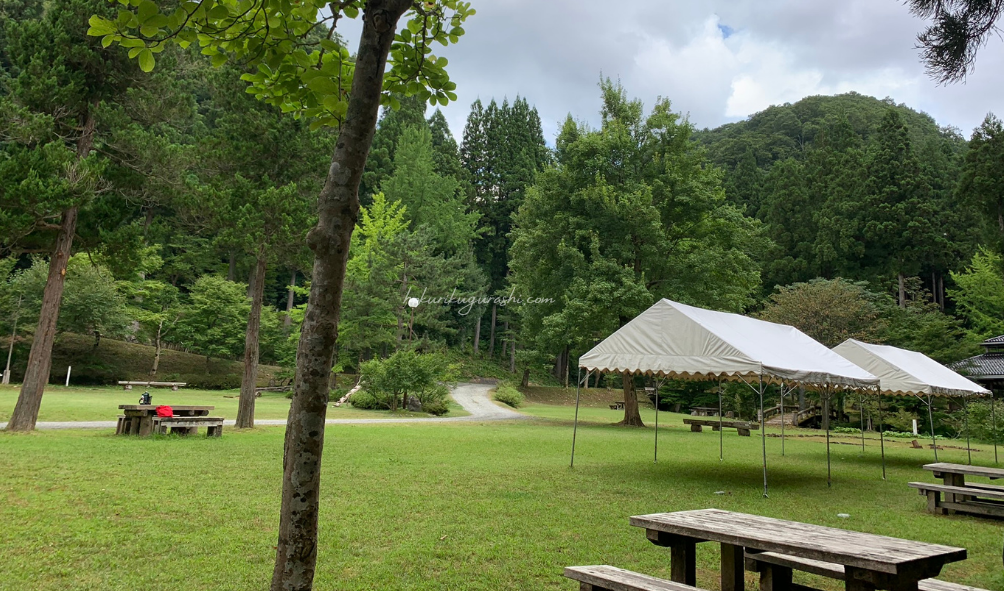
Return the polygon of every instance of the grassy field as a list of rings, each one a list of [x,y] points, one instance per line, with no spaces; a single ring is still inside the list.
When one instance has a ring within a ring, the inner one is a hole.
[[[67,387],[48,385],[44,394],[39,414],[39,421],[113,421],[120,412],[117,407],[121,404],[136,404],[143,388],[126,391],[119,387]],[[213,416],[221,416],[227,419],[236,419],[239,390],[199,390],[186,388],[176,391],[168,389],[150,389],[153,404],[180,405],[215,405]],[[271,393],[265,392],[255,402],[255,415],[257,419],[287,419],[289,402],[284,393]],[[396,418],[406,416],[429,416],[423,413],[414,413],[358,410],[348,405],[339,407],[329,406],[327,417],[335,419],[368,418]],[[19,390],[12,386],[0,386],[0,422],[7,421],[15,406]],[[451,400],[449,416],[467,416],[467,412]]]
[[[930,451],[888,446],[889,480],[881,480],[878,447],[871,443],[863,455],[856,445],[833,445],[833,488],[826,485],[825,447],[816,438],[791,438],[782,458],[779,438],[768,438],[771,498],[761,498],[760,439],[727,435],[725,462],[718,462],[718,434],[685,432],[677,415],[660,415],[660,461],[652,463],[652,429],[629,429],[587,423],[579,429],[575,469],[567,467],[571,435],[566,408],[550,409],[536,402],[527,411],[556,419],[495,424],[332,425],[328,430],[324,470],[317,590],[418,589],[576,589],[560,575],[565,565],[603,563],[668,577],[669,551],[646,542],[643,532],[627,525],[630,514],[714,507],[966,547],[970,560],[946,568],[941,578],[997,590],[1004,589],[1001,565],[1001,524],[984,519],[927,514],[924,501],[905,482],[932,478],[919,467],[930,460]],[[161,437],[144,439],[115,437],[108,431],[39,432],[23,435],[0,433],[0,590],[171,589],[196,586],[216,590],[265,589],[271,575],[279,504],[283,429],[260,428],[246,432],[227,432],[222,439]],[[698,558],[698,585],[714,591],[717,548],[702,544]],[[796,580],[826,589],[842,588],[834,582],[803,575]],[[976,463],[993,464],[992,447],[974,453]],[[942,459],[965,462],[965,451],[945,449]],[[591,418],[602,423],[610,418],[597,413]]]

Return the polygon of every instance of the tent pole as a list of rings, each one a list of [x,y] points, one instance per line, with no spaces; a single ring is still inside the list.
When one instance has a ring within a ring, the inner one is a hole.
[[[865,452],[865,437],[864,418],[863,395],[859,391],[859,407],[861,439],[861,446],[862,456]]]
[[[782,438],[782,456],[785,456],[785,425],[784,402],[784,397],[785,395],[783,382],[780,387],[780,410]],[[765,428],[762,424],[761,428],[764,429]]]
[[[659,401],[659,395],[660,383],[656,378],[655,383],[655,430],[654,453],[654,463],[657,463],[658,447],[659,409],[658,407]]]
[[[991,405],[992,422],[993,436],[995,456],[995,464],[999,463],[998,457],[997,440],[997,429],[995,411],[995,397],[993,392],[991,390],[991,395],[990,399]]]
[[[719,405],[719,418],[720,426],[719,424],[720,442],[720,462],[724,461],[723,460],[723,407],[722,401],[723,397],[722,388],[722,382],[720,379],[718,383]]]
[[[575,416],[573,430],[573,438],[571,456],[570,467],[574,467],[574,458],[577,429],[577,419],[579,410],[580,394],[579,390],[581,379],[581,366],[578,370],[576,385],[576,399]]]
[[[830,451],[830,411],[832,403],[832,392],[830,387],[827,387],[826,394],[826,401],[824,407],[824,411],[826,423],[826,446],[827,458],[828,480],[828,488],[832,486],[831,456]]]
[[[966,431],[967,446],[968,462],[969,465],[972,465],[971,449],[970,440],[970,433],[968,425],[968,408],[967,401],[965,396],[962,397],[963,402],[964,412],[964,427]]]
[[[938,462],[937,446],[933,423],[933,401],[931,396],[929,393],[927,404],[928,404],[929,414],[930,428],[934,453],[935,462]]]
[[[880,439],[882,459],[882,466],[883,480],[886,480],[886,468],[884,448],[884,431],[881,394],[879,391],[878,400],[879,424]]]
[[[762,444],[763,467],[764,487],[764,498],[768,497],[767,467],[766,446],[766,440],[764,420],[764,394],[763,377],[761,372],[759,379],[759,386],[761,434]]]

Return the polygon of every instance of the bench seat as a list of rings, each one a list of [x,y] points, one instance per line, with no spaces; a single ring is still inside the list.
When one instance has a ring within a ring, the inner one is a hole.
[[[747,553],[745,560],[746,570],[754,572],[763,572],[763,565],[772,565],[817,575],[838,580],[845,580],[845,570],[842,565],[816,560],[769,552],[755,554]],[[975,587],[933,579],[920,580],[917,587],[921,591],[987,591]]]
[[[580,582],[580,591],[701,591],[695,587],[630,571],[607,565],[595,565],[593,566],[578,566],[566,567],[564,571],[564,577]]]
[[[207,436],[213,436],[218,437],[222,435],[223,426],[225,418],[219,417],[206,417],[202,416],[184,417],[175,416],[173,417],[153,417],[153,433],[166,434],[168,428],[175,429],[186,429],[189,434],[198,428],[203,427],[207,427]]]
[[[952,511],[957,512],[996,517],[1004,517],[1004,490],[988,485],[966,486],[958,486],[916,482],[909,482],[908,486],[917,489],[921,495],[927,497],[927,511],[936,514],[947,514]]]
[[[750,436],[750,430],[759,430],[760,427],[758,423],[746,421],[707,419],[684,418],[683,423],[691,426],[691,431],[696,432],[701,432],[703,427],[707,426],[718,432],[721,428],[736,428],[740,436]]]

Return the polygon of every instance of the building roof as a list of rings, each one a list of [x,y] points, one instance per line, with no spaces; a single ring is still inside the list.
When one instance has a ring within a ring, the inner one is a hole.
[[[1004,379],[1004,352],[989,352],[957,362],[950,367],[955,370],[961,372],[973,379],[977,380],[984,379]]]
[[[980,343],[984,346],[1004,346],[1004,335],[1000,335],[995,337],[989,338]]]

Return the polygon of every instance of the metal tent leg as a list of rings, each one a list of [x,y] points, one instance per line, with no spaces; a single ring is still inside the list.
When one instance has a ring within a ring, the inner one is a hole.
[[[861,442],[861,446],[862,456],[865,452],[865,437],[864,414],[863,399],[863,395],[859,393],[859,410],[860,420]]]
[[[766,438],[764,420],[764,394],[763,377],[761,373],[759,381],[760,415],[760,425],[762,444],[763,469],[764,489],[763,497],[768,498],[767,462],[766,449]]]
[[[882,401],[881,394],[879,394],[878,399],[879,423],[880,440],[882,460],[882,474],[883,480],[886,480],[886,463],[884,449],[884,429],[882,407]]]
[[[832,402],[831,393],[828,388],[823,411],[826,424],[826,441],[827,467],[828,475],[827,480],[828,488],[832,486],[831,454],[830,447],[830,411]]]
[[[660,384],[657,379],[655,382],[655,423],[654,448],[654,463],[657,463],[658,453],[658,441],[659,419],[659,394]]]
[[[931,395],[928,395],[928,400],[927,402],[929,411],[930,433],[931,431],[932,443],[934,454],[935,462],[938,462],[937,446],[936,439],[933,422],[933,401]]]
[[[785,424],[784,401],[785,392],[784,391],[784,384],[782,383],[779,390],[780,392],[780,411],[782,438],[782,456],[785,456]],[[761,429],[765,429],[765,425],[761,425]]]
[[[992,421],[993,437],[995,456],[995,464],[999,464],[998,455],[998,447],[997,430],[995,410],[995,397],[993,392],[991,392],[990,402],[991,406]]]
[[[967,401],[965,396],[963,396],[964,418],[964,427],[966,431],[968,462],[969,465],[972,465],[971,449],[970,438],[970,433],[968,425],[968,406]]]
[[[575,414],[573,430],[573,437],[571,455],[570,467],[574,467],[574,459],[577,429],[577,419],[579,410],[580,396],[581,368],[579,368],[576,383],[576,399]]]
[[[722,462],[724,458],[723,453],[723,447],[724,443],[723,434],[724,433],[723,426],[723,407],[722,400],[723,396],[722,389],[722,383],[720,380],[718,384],[719,404],[719,418],[720,426],[719,424],[720,442],[720,462]]]

